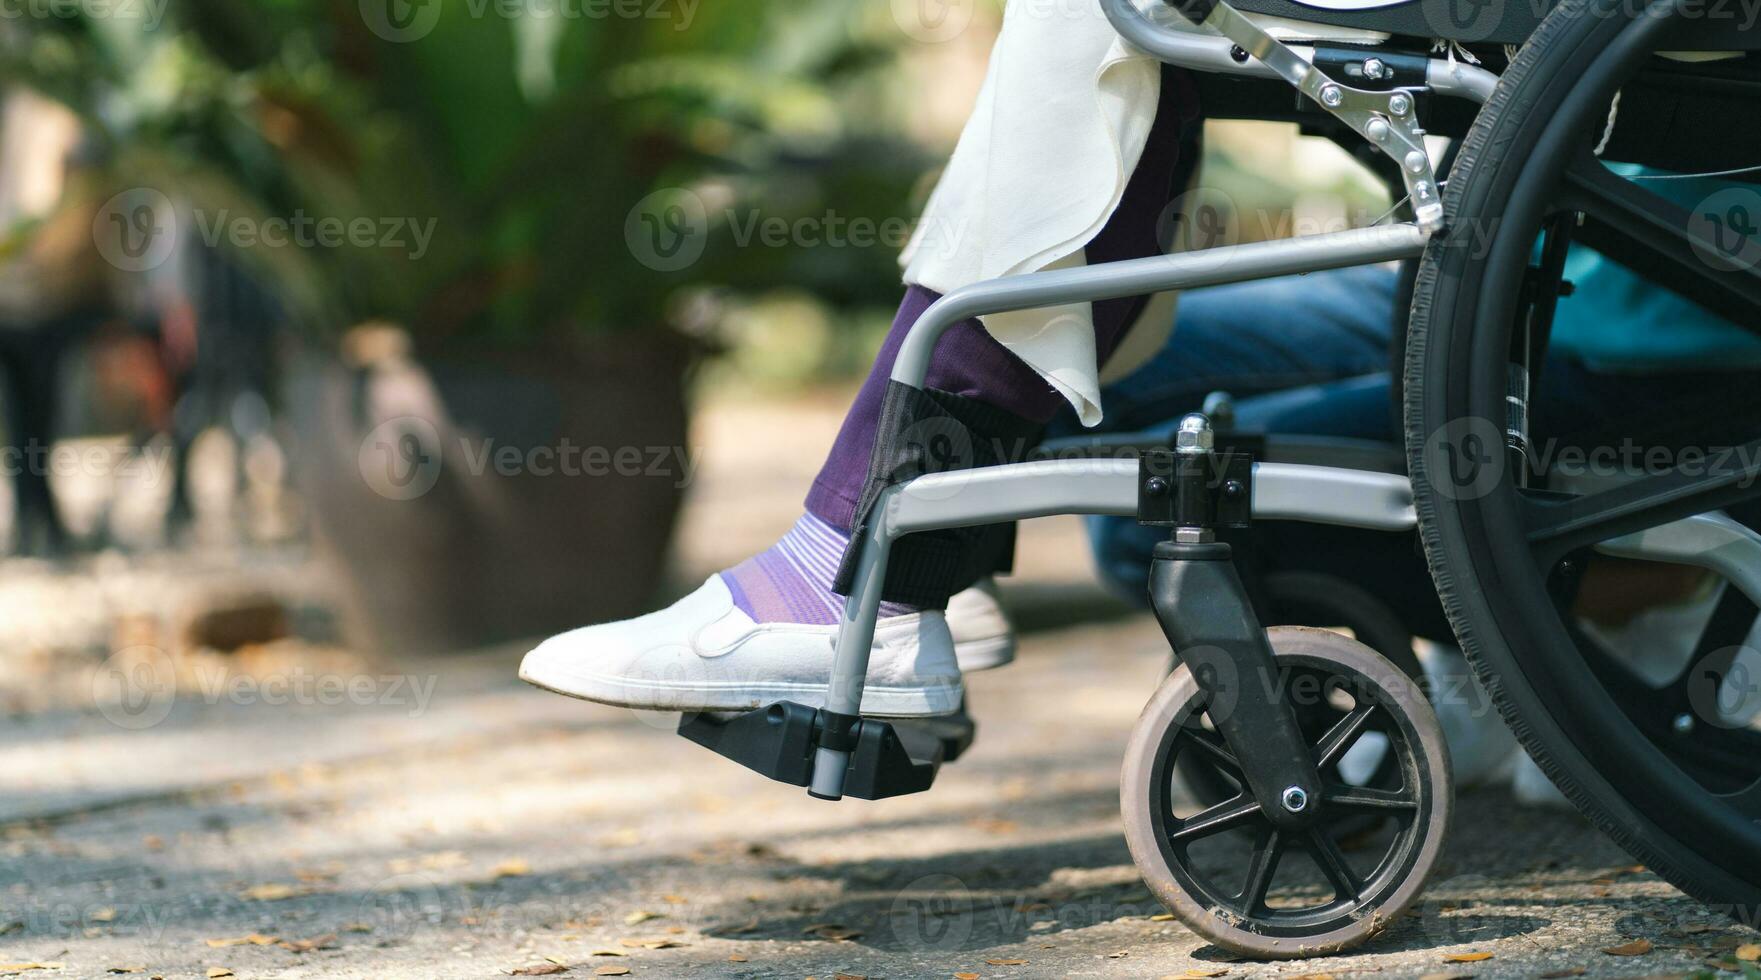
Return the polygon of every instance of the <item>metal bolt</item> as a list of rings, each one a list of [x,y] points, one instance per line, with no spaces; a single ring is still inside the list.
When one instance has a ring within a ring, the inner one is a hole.
[[[1320,100],[1326,107],[1339,107],[1343,100],[1343,92],[1336,84],[1326,84],[1320,91]]]
[[[1389,109],[1396,115],[1405,115],[1411,108],[1412,103],[1410,97],[1403,93],[1396,93],[1389,99]]]
[[[1386,120],[1378,116],[1371,119],[1365,126],[1365,134],[1368,138],[1377,143],[1383,142],[1390,136],[1390,127]]]
[[[1231,499],[1235,499],[1239,498],[1245,494],[1246,488],[1241,480],[1226,480],[1222,488],[1224,496]]]
[[[1421,202],[1428,201],[1432,196],[1432,189],[1429,183],[1424,181],[1419,181],[1414,184],[1412,194],[1415,201]]]
[[[1695,722],[1691,715],[1685,713],[1677,715],[1672,721],[1672,728],[1675,733],[1679,735],[1686,735],[1692,732],[1695,726]]]
[[[1201,413],[1190,413],[1181,419],[1175,434],[1175,452],[1183,454],[1198,454],[1210,452],[1214,446],[1214,433],[1209,419]]]
[[[1249,59],[1249,54],[1245,49],[1238,45],[1232,45],[1229,52],[1230,58],[1237,63],[1246,63]]]
[[[1151,477],[1144,483],[1144,490],[1147,495],[1154,497],[1159,497],[1168,493],[1170,486],[1167,480],[1161,477]]]
[[[1282,804],[1286,810],[1292,813],[1299,813],[1306,808],[1308,801],[1307,793],[1301,788],[1296,786],[1289,786],[1283,792],[1281,798]]]
[[[1413,149],[1406,154],[1403,160],[1404,165],[1408,171],[1415,174],[1422,173],[1428,165],[1428,158],[1422,150]]]
[[[1367,58],[1362,65],[1362,70],[1365,77],[1373,80],[1383,78],[1387,70],[1384,62],[1377,58]]]

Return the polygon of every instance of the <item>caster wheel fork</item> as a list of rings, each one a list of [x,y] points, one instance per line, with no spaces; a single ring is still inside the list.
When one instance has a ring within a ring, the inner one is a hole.
[[[1353,947],[1387,929],[1417,897],[1440,852],[1452,804],[1451,768],[1440,727],[1418,684],[1386,659],[1348,637],[1317,629],[1281,627],[1268,630],[1283,694],[1300,708],[1302,736],[1323,773],[1367,731],[1381,732],[1399,765],[1399,785],[1354,786],[1326,777],[1317,792],[1287,794],[1280,803],[1292,812],[1310,811],[1302,826],[1269,819],[1243,779],[1234,752],[1221,734],[1204,727],[1208,696],[1184,666],[1162,683],[1133,730],[1122,774],[1122,810],[1128,846],[1153,893],[1188,927],[1218,945],[1249,957],[1279,959],[1323,955]],[[1193,811],[1175,791],[1177,761],[1186,753],[1203,755],[1238,784],[1230,799]]]

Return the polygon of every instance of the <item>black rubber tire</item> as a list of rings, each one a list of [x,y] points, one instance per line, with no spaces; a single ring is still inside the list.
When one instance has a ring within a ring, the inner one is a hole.
[[[1740,841],[1746,832],[1724,820],[1685,814],[1686,789],[1660,778],[1644,748],[1629,750],[1618,707],[1587,674],[1582,657],[1537,623],[1547,587],[1531,556],[1510,543],[1519,525],[1507,474],[1494,487],[1465,493],[1448,484],[1443,452],[1451,426],[1492,418],[1486,371],[1499,315],[1493,309],[1508,270],[1495,262],[1534,241],[1527,216],[1542,209],[1540,171],[1562,140],[1577,138],[1562,121],[1595,97],[1604,110],[1621,73],[1601,68],[1638,35],[1622,35],[1635,21],[1633,7],[1614,0],[1565,0],[1548,15],[1517,56],[1465,141],[1443,200],[1451,231],[1429,247],[1421,262],[1407,339],[1405,417],[1409,461],[1424,547],[1437,590],[1465,654],[1517,738],[1551,779],[1588,818],[1645,865],[1686,892],[1749,923],[1761,899],[1761,850]],[[1470,249],[1461,235],[1492,234]],[[1650,783],[1635,785],[1641,771]]]
[[[1168,759],[1183,727],[1191,725],[1205,698],[1190,670],[1182,667],[1165,680],[1141,713],[1128,743],[1121,775],[1121,809],[1128,847],[1151,892],[1190,929],[1227,950],[1260,959],[1291,959],[1333,954],[1355,946],[1386,930],[1417,898],[1442,849],[1453,804],[1449,756],[1439,724],[1418,683],[1363,644],[1331,631],[1301,627],[1277,627],[1266,631],[1281,668],[1336,673],[1354,678],[1353,691],[1373,691],[1373,698],[1390,715],[1391,730],[1398,733],[1404,776],[1402,783],[1416,802],[1410,831],[1403,831],[1366,886],[1370,893],[1352,908],[1328,907],[1317,920],[1293,921],[1268,914],[1252,919],[1205,889],[1170,844],[1168,821],[1174,819],[1164,789],[1179,758]]]

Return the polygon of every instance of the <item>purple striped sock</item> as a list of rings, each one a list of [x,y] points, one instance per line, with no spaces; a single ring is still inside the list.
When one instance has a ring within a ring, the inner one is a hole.
[[[756,622],[830,625],[839,622],[845,599],[831,590],[850,535],[811,514],[804,514],[774,546],[720,574],[738,607]],[[883,601],[880,612],[881,617],[900,615],[917,611],[915,606]]]

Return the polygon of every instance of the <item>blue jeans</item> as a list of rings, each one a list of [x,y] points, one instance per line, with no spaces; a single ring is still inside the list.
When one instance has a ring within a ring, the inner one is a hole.
[[[1251,433],[1322,435],[1398,443],[1401,437],[1392,399],[1390,365],[1396,273],[1387,267],[1361,267],[1191,291],[1181,297],[1176,328],[1168,344],[1144,366],[1103,391],[1104,432],[1171,431],[1183,414],[1200,409],[1207,393],[1223,389],[1236,397],[1236,430]],[[1752,371],[1599,372],[1566,355],[1548,354],[1531,411],[1534,433],[1553,447],[1606,445],[1628,438],[1654,443],[1668,443],[1668,428],[1687,429],[1725,446],[1749,441],[1761,379]],[[1419,635],[1446,638],[1450,635],[1412,537],[1288,522],[1260,522],[1244,560],[1283,570],[1327,571],[1381,595]],[[1129,600],[1146,603],[1150,553],[1166,532],[1122,518],[1089,518],[1087,528],[1102,581]],[[1064,434],[1075,430],[1073,416],[1055,428]]]

